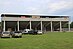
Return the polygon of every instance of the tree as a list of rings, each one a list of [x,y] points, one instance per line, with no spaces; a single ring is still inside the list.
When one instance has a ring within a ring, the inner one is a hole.
[[[73,22],[71,22],[70,27],[73,28]]]

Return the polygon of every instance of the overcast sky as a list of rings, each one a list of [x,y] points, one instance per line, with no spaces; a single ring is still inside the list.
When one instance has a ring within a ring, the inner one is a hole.
[[[40,14],[53,15],[68,15],[72,17],[70,17],[72,22],[73,17],[73,0],[0,0],[0,14],[3,13],[15,13],[28,14]]]

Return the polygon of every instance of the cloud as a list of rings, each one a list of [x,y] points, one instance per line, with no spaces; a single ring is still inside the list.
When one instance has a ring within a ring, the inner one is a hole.
[[[41,1],[37,0],[1,0],[0,3],[0,8],[1,6],[0,10],[2,14],[3,12],[7,13],[5,12],[9,13],[7,12],[18,13],[26,13],[39,14],[54,14],[58,13],[58,14],[63,12],[66,11],[67,11],[73,8],[72,3],[73,5],[73,0],[39,0]]]
[[[31,14],[40,14],[53,15],[70,15],[71,17],[71,21],[73,17],[72,18],[73,14],[73,7],[72,3],[73,5],[73,0],[0,0],[0,14],[3,13],[18,13]]]
[[[71,8],[73,8],[72,3],[73,5],[73,2],[64,0],[65,1],[60,1],[52,3],[50,3],[48,9],[49,7],[49,13],[55,13],[56,11],[67,10]]]

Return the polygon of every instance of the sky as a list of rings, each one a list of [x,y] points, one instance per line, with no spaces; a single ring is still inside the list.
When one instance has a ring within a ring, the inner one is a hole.
[[[73,21],[73,0],[0,0],[0,14],[5,13],[14,13],[27,14],[38,14],[51,15],[63,15],[70,16],[70,18],[71,20],[69,21]]]

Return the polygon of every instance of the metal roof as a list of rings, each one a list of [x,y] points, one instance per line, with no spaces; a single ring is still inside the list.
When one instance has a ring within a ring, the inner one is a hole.
[[[27,14],[15,13],[3,13],[2,12],[1,17],[5,15],[15,15],[20,16],[24,15],[33,16],[31,15],[36,16],[65,16],[69,17],[69,15],[55,15],[43,14]]]

